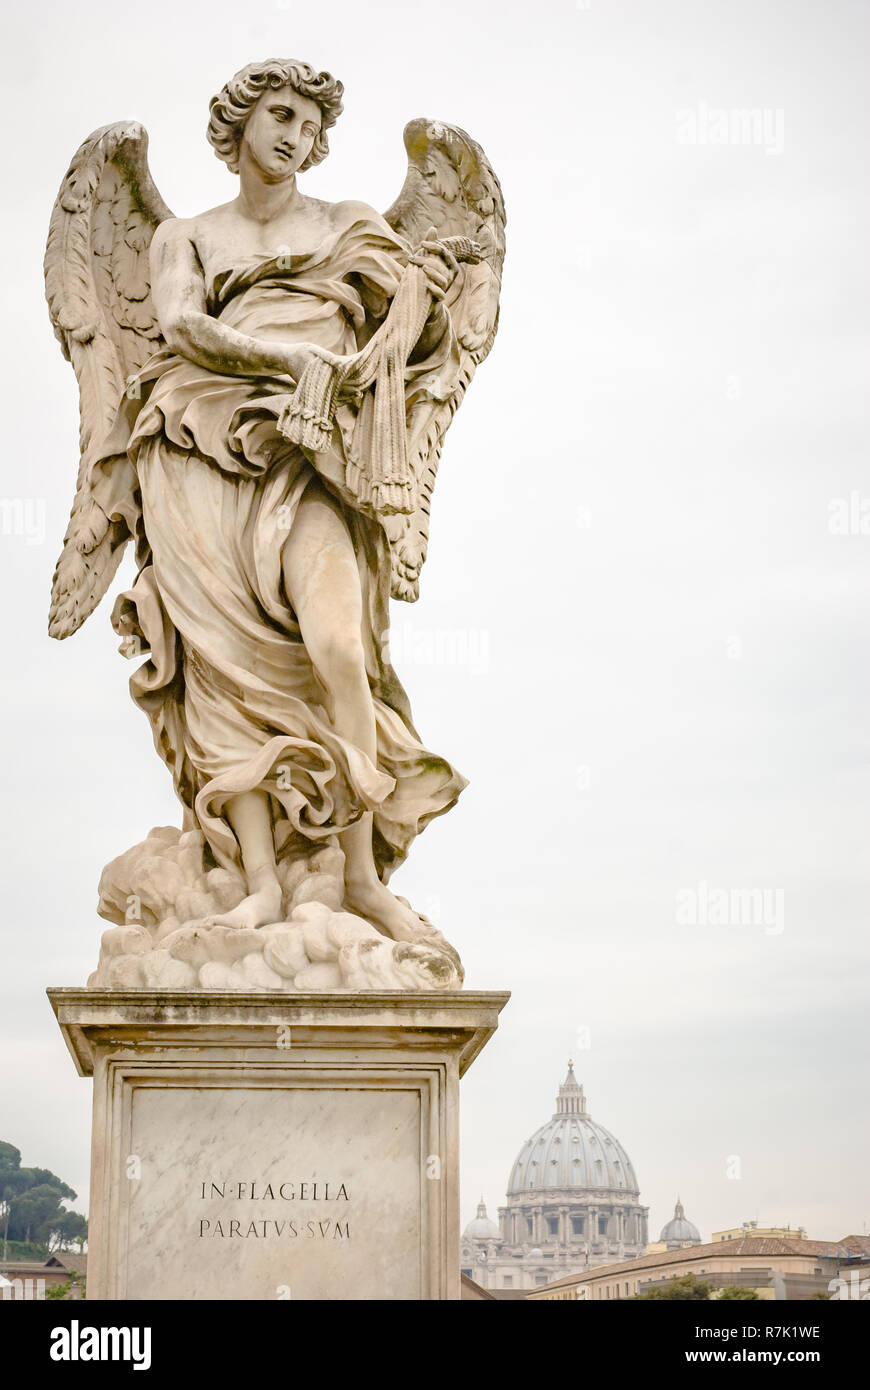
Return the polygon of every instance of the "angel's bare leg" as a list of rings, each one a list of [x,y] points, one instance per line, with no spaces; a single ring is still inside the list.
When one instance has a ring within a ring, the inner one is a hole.
[[[285,587],[297,617],[305,646],[327,695],[333,727],[377,764],[377,741],[373,701],[367,675],[362,637],[362,594],[356,555],[340,509],[320,483],[307,487],[282,554]],[[372,814],[367,813],[340,835],[345,857],[345,904],[397,939],[417,939],[421,932],[420,919],[381,883],[375,865],[372,846]]]
[[[243,866],[250,894],[232,911],[211,917],[209,921],[213,924],[237,928],[256,927],[279,921],[282,915],[282,891],[277,875],[274,840],[268,796],[264,791],[252,790],[235,796],[226,803],[226,814],[239,842]]]

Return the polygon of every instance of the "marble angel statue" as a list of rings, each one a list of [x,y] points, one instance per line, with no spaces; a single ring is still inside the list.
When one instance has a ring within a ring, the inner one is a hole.
[[[272,60],[241,69],[211,102],[207,139],[241,184],[236,198],[199,216],[176,219],[162,202],[147,168],[147,133],[134,122],[105,126],[78,148],[54,206],[46,255],[46,286],[52,324],[79,381],[82,455],[72,513],[54,578],[49,630],[58,639],[75,632],[105,595],[129,539],[134,541],[138,575],[112,612],[125,655],[144,658],[129,683],[184,808],[183,831],[160,830],[105,870],[99,911],[117,925],[92,982],[295,989],[315,986],[449,988],[462,980],[459,958],[438,930],[386,886],[426,823],[452,807],[466,782],[452,765],[422,745],[388,653],[389,597],[415,601],[427,548],[429,505],[445,431],[496,331],[505,223],[500,186],[481,148],[458,128],[419,119],[405,127],[408,178],[385,216],[360,202],[328,203],[302,194],[296,176],[327,157],[327,132],[342,111],[342,83],[298,60]]]

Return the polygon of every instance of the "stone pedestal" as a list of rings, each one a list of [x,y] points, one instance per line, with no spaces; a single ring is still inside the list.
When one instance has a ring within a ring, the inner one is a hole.
[[[394,993],[265,994],[54,989],[48,994],[79,1073],[94,1077],[88,1297],[99,1299],[459,1299],[458,1080],[495,1030],[507,993],[402,994]]]

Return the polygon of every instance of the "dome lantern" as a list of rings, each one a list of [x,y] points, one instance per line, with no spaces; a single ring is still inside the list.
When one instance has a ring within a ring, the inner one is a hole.
[[[554,1118],[564,1114],[581,1115],[586,1115],[586,1101],[582,1085],[578,1084],[573,1069],[573,1061],[569,1058],[568,1065],[568,1070],[565,1080],[560,1087],[556,1102],[557,1106]]]

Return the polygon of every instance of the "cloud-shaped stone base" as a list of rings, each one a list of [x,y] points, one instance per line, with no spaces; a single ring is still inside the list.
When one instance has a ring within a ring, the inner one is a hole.
[[[89,987],[225,991],[454,990],[462,986],[463,972],[457,953],[434,926],[418,943],[392,941],[366,920],[342,910],[344,856],[336,841],[286,857],[279,864],[285,920],[252,930],[208,924],[213,915],[232,911],[246,895],[246,884],[240,872],[207,866],[202,833],[162,827],[152,830],[146,840],[108,864],[100,880],[99,914],[115,925],[103,933],[98,969],[88,978]]]

